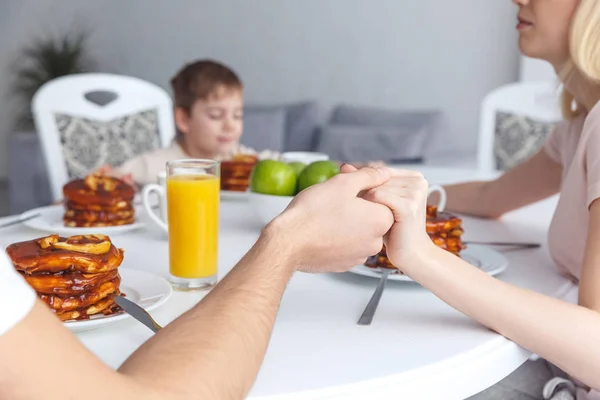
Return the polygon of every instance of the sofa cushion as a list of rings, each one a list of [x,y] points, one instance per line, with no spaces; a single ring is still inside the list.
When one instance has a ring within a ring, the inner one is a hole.
[[[286,136],[285,151],[313,151],[318,143],[318,131],[323,122],[323,113],[321,107],[315,102],[304,102],[285,106],[286,112]]]
[[[280,152],[284,150],[285,136],[285,119],[286,117],[284,108],[275,108],[256,106],[249,106],[244,109],[244,131],[241,139],[241,143],[259,151],[266,150],[271,150]]]
[[[555,122],[539,121],[517,114],[500,111],[496,113],[494,151],[497,170],[507,170],[522,163],[531,157],[540,149],[555,125]]]
[[[366,126],[392,126],[419,129],[425,125],[431,125],[436,127],[440,124],[443,113],[438,110],[417,110],[413,111],[382,109],[366,107],[342,105],[334,108],[329,123],[336,124]]]
[[[259,126],[266,121],[259,122],[257,114],[268,119],[269,111],[271,111],[275,114],[282,112],[284,116],[284,129],[280,148],[272,148],[273,150],[284,151],[313,151],[317,143],[317,136],[319,127],[323,120],[321,107],[316,102],[303,102],[299,103],[278,105],[250,105],[245,108],[245,133],[241,140],[243,144],[249,143],[255,140],[254,136],[260,136],[255,131],[255,125]],[[279,137],[276,138],[271,146],[279,145]],[[278,121],[270,121],[278,126]],[[271,135],[276,135],[272,131]],[[250,135],[250,139],[245,137]]]
[[[328,154],[332,159],[347,162],[360,162],[380,160],[390,163],[399,163],[405,160],[421,160],[424,155],[425,145],[428,141],[430,131],[425,127],[418,129],[403,127],[373,126],[356,126],[333,124],[328,124],[321,129],[320,142],[317,150]]]
[[[117,166],[138,155],[161,147],[158,126],[158,119],[156,110],[148,110],[107,121],[101,121],[60,113],[55,114],[55,119],[61,142],[63,155],[69,178],[80,178],[104,165]]]

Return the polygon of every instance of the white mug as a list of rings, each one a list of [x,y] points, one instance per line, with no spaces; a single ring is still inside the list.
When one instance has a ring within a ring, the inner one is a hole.
[[[429,188],[428,194],[430,195],[435,192],[439,192],[440,196],[439,203],[438,201],[437,207],[438,211],[442,212],[445,208],[447,203],[447,195],[443,187],[439,185],[431,185]]]
[[[157,177],[157,184],[149,184],[144,187],[142,193],[143,204],[146,211],[153,221],[166,232],[168,233],[167,214],[166,178],[166,171],[161,171]],[[158,216],[154,211],[150,201],[150,194],[156,193],[158,198]]]

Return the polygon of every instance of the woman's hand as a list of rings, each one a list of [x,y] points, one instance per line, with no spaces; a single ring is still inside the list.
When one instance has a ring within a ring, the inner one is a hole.
[[[391,262],[400,269],[404,269],[417,256],[431,248],[433,244],[426,232],[426,202],[428,194],[428,183],[420,172],[405,170],[397,170],[388,168],[390,179],[382,185],[366,191],[361,194],[362,198],[388,207],[392,212],[394,219],[394,223],[384,238],[387,255]],[[343,173],[349,173],[357,170],[354,166],[345,165],[341,168]]]

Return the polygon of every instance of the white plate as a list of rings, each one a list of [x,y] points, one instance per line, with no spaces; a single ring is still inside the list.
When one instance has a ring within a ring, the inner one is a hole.
[[[466,261],[492,276],[495,276],[505,271],[509,264],[508,260],[504,255],[489,247],[480,245],[469,245],[468,248],[461,252],[461,257]],[[348,272],[379,279],[381,278],[381,273],[379,269],[372,268],[362,265],[353,268]],[[413,282],[411,277],[395,272],[389,275],[389,280],[409,282]]]
[[[110,227],[94,227],[90,228],[72,227],[64,227],[63,218],[65,210],[63,205],[53,205],[51,206],[43,207],[27,211],[20,215],[22,220],[35,214],[39,213],[40,215],[27,221],[23,222],[24,225],[33,229],[49,233],[56,233],[63,236],[67,236],[87,234],[103,234],[113,236],[121,234],[142,228],[145,224],[141,220],[142,216],[146,214],[142,207],[135,207],[136,215],[136,220],[133,224]]]
[[[222,190],[221,189],[220,194],[221,199],[226,200],[248,200],[248,192],[230,191],[226,190]]]
[[[172,287],[164,278],[144,271],[126,268],[120,268],[119,271],[121,278],[120,291],[124,293],[126,298],[136,303],[148,311],[154,310],[165,303],[172,294]],[[105,327],[126,319],[130,318],[129,314],[123,312],[118,314],[107,316],[101,315],[92,317],[88,320],[74,321],[65,322],[64,325],[73,332],[79,332],[97,329]]]

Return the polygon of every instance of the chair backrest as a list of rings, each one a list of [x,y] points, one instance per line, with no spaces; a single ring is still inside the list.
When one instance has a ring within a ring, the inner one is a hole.
[[[499,88],[488,94],[484,99],[481,106],[478,151],[478,167],[481,172],[486,173],[497,171],[494,150],[496,119],[499,112],[509,113],[533,119],[540,122],[553,123],[561,120],[560,96],[561,88],[558,82],[547,81],[549,82],[526,82],[510,84]]]
[[[41,87],[36,93],[32,101],[32,110],[44,157],[53,197],[56,201],[62,198],[62,188],[73,176],[91,172],[84,169],[90,169],[90,153],[102,147],[107,154],[119,153],[120,158],[142,152],[149,146],[164,147],[170,144],[175,135],[172,100],[167,92],[158,86],[134,77],[96,73],[84,73],[65,76],[52,80]],[[70,143],[78,143],[86,147],[83,156],[88,162],[76,163],[67,165],[66,154],[72,154],[77,146],[65,147]],[[115,149],[114,140],[126,141],[131,139],[134,144],[126,151]],[[78,167],[73,172],[73,165]]]

